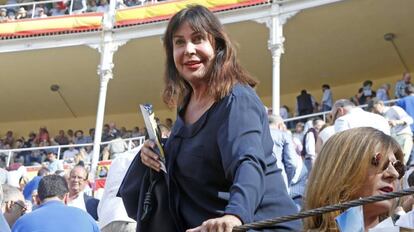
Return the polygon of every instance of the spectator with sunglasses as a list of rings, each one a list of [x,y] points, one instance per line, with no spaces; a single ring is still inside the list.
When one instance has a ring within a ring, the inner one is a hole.
[[[316,160],[308,181],[306,196],[305,209],[307,210],[357,199],[374,195],[381,195],[386,193],[395,191],[398,184],[398,179],[402,178],[405,172],[405,167],[403,164],[404,155],[400,146],[393,138],[376,129],[369,127],[360,127],[351,129],[338,133],[333,136],[326,142]],[[386,200],[362,206],[363,207],[365,231],[375,226],[391,212],[393,212],[393,200]],[[311,230],[320,231],[339,231],[334,219],[342,212],[340,211],[333,212],[307,218],[305,220],[305,231]]]

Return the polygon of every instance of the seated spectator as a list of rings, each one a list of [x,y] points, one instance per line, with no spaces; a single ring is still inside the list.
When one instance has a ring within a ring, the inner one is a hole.
[[[68,138],[65,134],[64,130],[59,130],[59,134],[54,138],[56,142],[60,145],[65,145],[69,144],[69,140]]]
[[[36,210],[21,217],[15,224],[12,229],[13,232],[44,231],[48,231],[71,232],[75,231],[84,232],[98,232],[99,229],[95,221],[88,214],[81,210],[73,207],[69,207],[65,206],[64,202],[67,196],[68,189],[66,180],[62,177],[57,175],[50,175],[43,177],[39,184],[38,191],[38,200],[39,206]]]
[[[7,144],[11,147],[15,146],[14,145],[15,140],[13,136],[13,131],[10,130],[8,131],[7,132],[4,139],[3,140],[3,144]]]
[[[50,173],[54,173],[59,170],[64,170],[64,168],[62,160],[58,160],[55,152],[50,152],[47,154],[47,158],[49,162],[48,167]]]
[[[40,127],[38,135],[36,136],[35,143],[39,145],[41,142],[45,143],[50,144],[50,138],[49,133],[46,127]]]
[[[14,12],[12,11],[8,13],[8,20],[6,21],[15,21],[16,20],[16,16]]]
[[[69,141],[69,143],[73,143],[75,142],[75,138],[73,130],[70,129],[66,131],[68,132],[66,133]]]
[[[78,165],[73,168],[70,173],[69,180],[69,193],[67,205],[71,206],[76,207],[83,210],[88,213],[96,220],[98,220],[97,209],[98,203],[99,205],[99,200],[92,197],[88,195],[84,192],[86,186],[88,182],[88,173],[85,167]]]
[[[53,6],[49,11],[50,16],[54,16],[65,15],[66,9],[67,11],[67,6],[65,5],[63,1],[61,2],[53,2],[52,5]]]
[[[88,142],[89,143],[93,143],[94,140],[95,128],[90,128],[88,133],[90,134],[87,136],[85,136],[85,138]]]
[[[307,210],[357,199],[374,195],[379,195],[391,192],[397,189],[398,181],[404,175],[403,154],[401,149],[397,142],[389,136],[380,131],[370,127],[362,127],[348,130],[338,133],[331,137],[323,147],[315,162],[315,167],[312,171],[309,178],[306,195],[305,210]],[[364,205],[363,208],[365,231],[375,226],[380,222],[381,218],[387,217],[393,210],[394,199]],[[305,219],[305,226],[304,231],[339,231],[334,219],[342,212],[338,211],[334,211]]]
[[[27,12],[25,8],[24,7],[20,7],[17,13],[16,18],[17,19],[24,19],[29,18],[27,14]]]
[[[0,8],[0,23],[5,22],[7,22],[8,21],[7,10],[6,8]]]
[[[75,144],[83,144],[90,143],[93,141],[86,139],[88,138],[84,137],[84,132],[81,130],[77,130],[75,133]]]
[[[32,199],[32,195],[35,190],[37,191],[38,186],[40,181],[44,176],[48,175],[50,171],[49,170],[48,168],[43,167],[37,172],[37,176],[36,176],[30,180],[24,188],[23,191],[24,199],[28,201],[31,201]]]
[[[143,136],[140,131],[140,128],[137,126],[133,128],[132,132],[132,136],[133,138]]]
[[[128,7],[134,6],[137,5],[137,1],[135,0],[124,0],[125,5]]]
[[[72,13],[75,14],[80,14],[85,12],[87,8],[87,5],[86,0],[73,0],[72,9]],[[67,2],[68,6],[71,6],[71,1],[69,1]]]
[[[97,5],[96,0],[88,0],[87,3],[87,8],[86,12],[96,12],[97,10]]]
[[[64,161],[74,162],[73,161],[74,159],[77,153],[78,155],[79,151],[80,150],[78,150],[73,147],[68,147],[70,148],[63,153],[63,157]],[[74,143],[72,142],[70,142],[69,145],[74,145]]]
[[[22,194],[19,189],[9,185],[5,184],[6,185],[2,185],[3,193],[3,200],[1,203],[1,207],[3,214],[3,215],[7,222],[10,228],[12,228],[18,218],[20,217],[26,212],[27,208]]]
[[[46,13],[45,12],[44,8],[39,8],[38,11],[37,18],[47,18],[48,17]]]
[[[108,0],[99,0],[99,4],[97,8],[96,12],[101,12],[103,13],[108,11],[109,9],[109,5],[107,1]]]
[[[390,84],[386,83],[388,84],[383,84],[377,91],[376,95],[377,99],[378,99],[384,102],[390,100],[390,98],[389,91],[391,87]]]

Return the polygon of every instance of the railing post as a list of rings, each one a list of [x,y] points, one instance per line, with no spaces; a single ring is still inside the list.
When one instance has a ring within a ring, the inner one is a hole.
[[[69,15],[73,15],[72,14],[74,2],[74,0],[71,0],[70,8],[69,11]]]
[[[132,146],[131,142],[132,144],[132,139],[129,139],[128,144],[128,151],[130,151]]]
[[[35,18],[35,12],[36,2],[33,2],[32,16],[31,18]]]
[[[7,166],[8,168],[9,166],[11,161],[11,157],[13,152],[10,150],[8,153]]]
[[[57,156],[57,160],[60,160],[61,148],[59,145],[58,150],[57,154],[58,152]]]

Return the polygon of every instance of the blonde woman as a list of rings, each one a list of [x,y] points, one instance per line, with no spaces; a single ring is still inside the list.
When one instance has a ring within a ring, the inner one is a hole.
[[[380,131],[370,127],[361,127],[347,130],[334,135],[326,142],[316,160],[314,168],[311,173],[308,182],[308,188],[306,193],[305,208],[306,210],[356,199],[373,195],[385,194],[396,190],[398,180],[404,175],[405,169],[403,162],[403,153],[397,142],[389,136]],[[387,200],[363,206],[365,231],[377,225],[383,217],[387,216],[392,211],[394,200]],[[305,219],[305,230],[309,231],[339,231],[334,219],[342,212],[337,211]]]

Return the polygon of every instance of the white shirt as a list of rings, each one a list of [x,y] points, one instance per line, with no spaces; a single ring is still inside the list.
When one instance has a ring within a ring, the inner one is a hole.
[[[335,127],[333,126],[328,126],[322,130],[318,135],[322,141],[323,144],[333,135],[335,134]]]
[[[99,219],[99,226],[101,229],[110,223],[116,221],[135,222],[133,219],[129,218],[126,212],[122,199],[116,196],[117,193],[123,179],[132,161],[142,146],[140,146],[132,150],[118,154],[116,158],[112,162],[106,180],[104,192],[102,198],[99,203],[97,211]]]
[[[63,159],[66,160],[72,159],[80,152],[76,149],[72,150],[66,150],[63,154]]]
[[[350,110],[347,114],[340,117],[336,120],[334,125],[336,133],[347,130],[348,129],[360,127],[372,127],[381,131],[390,136],[390,127],[386,119],[380,115],[368,112],[361,109],[362,108],[355,107]]]
[[[305,147],[302,149],[305,149],[305,158],[310,158],[315,159],[316,157],[316,143],[314,135],[311,131],[310,133],[306,134],[305,141]]]
[[[67,203],[68,206],[70,206],[78,208],[83,210],[83,211],[87,212],[87,211],[84,199],[84,192],[82,191],[81,193],[80,191],[78,197]]]

